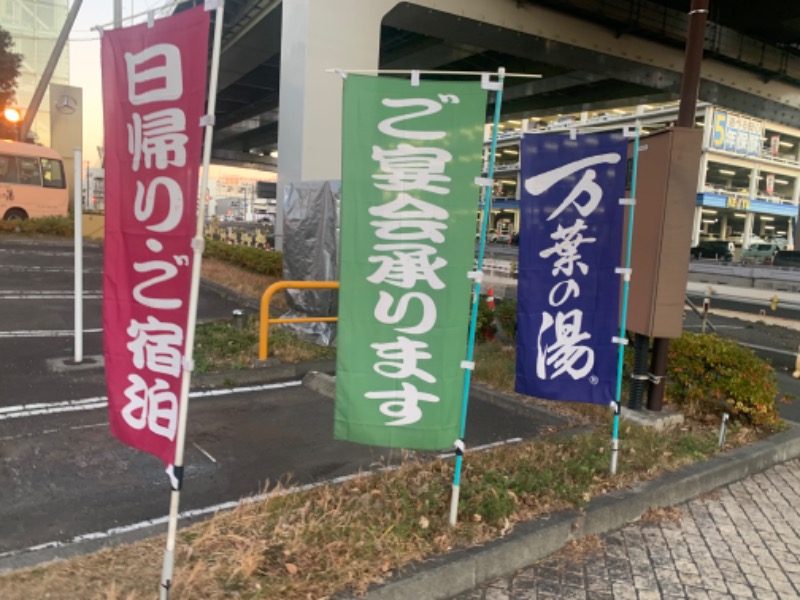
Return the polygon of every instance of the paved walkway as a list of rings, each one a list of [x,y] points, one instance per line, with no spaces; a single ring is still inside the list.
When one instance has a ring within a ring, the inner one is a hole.
[[[599,600],[644,600],[664,598],[715,599],[727,598],[800,599],[800,461],[796,460],[775,467],[671,509],[651,512],[647,517],[620,530],[576,543],[510,577],[500,579],[458,596],[456,600],[514,600],[548,598]]]

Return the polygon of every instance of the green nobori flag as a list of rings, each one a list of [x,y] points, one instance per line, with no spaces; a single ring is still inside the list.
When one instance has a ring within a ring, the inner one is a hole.
[[[474,247],[479,190],[474,180],[481,173],[484,121],[487,97],[479,82],[424,81],[413,87],[408,80],[349,75],[345,81],[344,98],[340,279],[335,422],[335,438],[366,444],[430,450],[450,447],[459,436],[464,374],[461,364],[466,357],[471,285],[467,273],[474,269]]]

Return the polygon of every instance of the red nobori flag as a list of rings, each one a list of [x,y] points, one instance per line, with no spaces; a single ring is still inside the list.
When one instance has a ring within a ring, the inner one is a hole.
[[[105,32],[102,39],[102,65],[104,108],[106,197],[103,306],[104,349],[111,433],[127,444],[155,455],[169,466],[174,460],[191,278],[192,244],[196,224],[198,173],[201,157],[202,129],[199,123],[205,108],[209,14],[200,7],[148,24]]]

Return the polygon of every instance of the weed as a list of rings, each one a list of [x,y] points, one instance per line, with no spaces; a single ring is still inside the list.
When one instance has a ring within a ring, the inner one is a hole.
[[[257,354],[258,340],[258,331],[250,318],[249,325],[240,331],[227,320],[197,325],[194,351],[195,355],[195,370],[201,372],[237,369],[246,368]]]
[[[460,547],[475,545],[506,534],[518,521],[570,507],[580,507],[595,496],[704,457],[714,452],[715,430],[701,427],[658,433],[631,426],[625,427],[618,477],[608,477],[608,435],[606,431],[500,447],[489,452],[470,454],[464,465],[458,527],[452,528],[447,524],[446,509],[453,472],[452,461],[408,462],[397,470],[365,475],[336,486],[330,485],[272,497],[263,502],[247,505],[182,531],[176,562],[176,595],[185,598],[320,598],[348,592],[362,593],[368,586],[410,563]],[[159,576],[163,538],[138,543],[29,570],[0,576],[0,594],[3,598],[44,597],[55,591],[74,598],[113,597],[140,599],[150,597]],[[108,596],[113,585],[115,596]]]
[[[269,334],[269,345],[270,353],[283,362],[294,363],[313,360],[326,359],[334,358],[336,354],[335,348],[316,345],[301,339],[296,335],[287,329],[277,326],[271,326]]]
[[[474,361],[476,365],[474,374],[476,379],[496,389],[510,392],[514,389],[516,361],[516,353],[514,349],[503,345],[496,341],[474,346]]]

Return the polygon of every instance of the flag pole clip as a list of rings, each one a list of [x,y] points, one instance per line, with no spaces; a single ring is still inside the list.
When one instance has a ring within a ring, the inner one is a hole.
[[[481,73],[481,88],[490,91],[500,92],[503,88],[503,83],[499,81],[495,82],[490,80],[490,78],[493,73],[483,72],[485,73]]]
[[[171,482],[172,490],[177,492],[181,491],[182,487],[184,470],[183,466],[170,465],[167,469],[167,473]]]
[[[463,439],[459,438],[454,443],[455,453],[457,456],[461,456],[463,457],[465,450],[465,443]]]
[[[641,129],[639,120],[636,121],[634,126],[624,126],[622,133],[624,137],[629,138],[634,138],[639,136]]]

